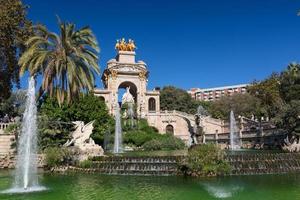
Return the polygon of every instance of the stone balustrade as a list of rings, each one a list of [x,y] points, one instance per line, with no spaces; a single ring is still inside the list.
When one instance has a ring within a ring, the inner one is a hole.
[[[10,125],[12,123],[0,123],[0,129],[3,130],[7,128],[9,124]]]
[[[3,134],[4,134],[4,130],[11,124],[13,123],[0,123],[0,135]]]

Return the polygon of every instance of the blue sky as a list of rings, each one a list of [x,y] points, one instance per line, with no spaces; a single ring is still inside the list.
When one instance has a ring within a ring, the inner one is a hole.
[[[296,15],[300,7],[300,1],[292,0],[197,0],[170,0],[166,1],[160,0],[143,1],[139,0],[57,0],[25,0],[24,2],[30,6],[28,15],[31,20],[45,24],[52,31],[57,31],[57,14],[63,20],[76,23],[78,27],[89,25],[94,32],[101,46],[100,61],[101,73],[104,69],[107,61],[116,55],[114,48],[115,40],[122,37],[134,39],[138,47],[137,52],[137,60],[142,60],[147,63],[150,74],[148,87],[171,85],[186,89],[193,87],[211,87],[252,82],[255,79],[263,79],[273,72],[280,71],[286,67],[289,62],[300,61],[300,18]],[[21,80],[22,87],[27,87],[27,76]],[[96,83],[98,87],[103,87],[99,76]]]

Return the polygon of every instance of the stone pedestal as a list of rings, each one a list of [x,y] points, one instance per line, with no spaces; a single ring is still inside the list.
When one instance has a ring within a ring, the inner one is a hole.
[[[129,63],[134,64],[135,62],[135,54],[136,56],[135,52],[131,51],[118,51],[118,53],[116,57],[116,60],[121,63]]]
[[[79,151],[78,160],[81,161],[87,160],[90,157],[94,157],[103,156],[104,152],[101,146],[100,146],[96,144],[91,144],[87,143],[79,146],[77,146]]]

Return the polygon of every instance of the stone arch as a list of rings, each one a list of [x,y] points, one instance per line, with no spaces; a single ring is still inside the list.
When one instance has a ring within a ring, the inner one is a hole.
[[[166,126],[166,134],[174,135],[174,129],[173,125],[169,124]]]
[[[136,104],[137,102],[138,90],[136,84],[132,83],[134,82],[127,81],[123,81],[125,82],[121,82],[117,88],[118,90],[122,88],[123,89],[127,89],[125,88],[130,87],[130,92],[133,96]]]
[[[151,112],[155,112],[156,110],[156,102],[155,98],[151,97],[150,99],[149,97],[148,104],[148,111]]]

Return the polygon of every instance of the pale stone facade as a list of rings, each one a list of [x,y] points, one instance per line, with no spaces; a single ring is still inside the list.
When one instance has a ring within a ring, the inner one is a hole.
[[[161,112],[153,113],[148,113],[146,117],[148,121],[149,125],[156,127],[161,133],[166,133],[167,131],[167,127],[171,125],[173,128],[173,134],[184,141],[188,144],[190,140],[191,135],[194,130],[195,122],[194,116],[192,115],[177,111],[159,111]],[[203,130],[205,134],[216,134],[223,133],[224,131],[224,121],[222,120],[214,119],[208,116],[206,116],[201,118],[201,122],[200,126],[203,127]],[[205,138],[204,141],[205,143]]]

